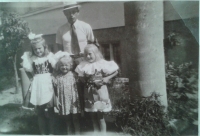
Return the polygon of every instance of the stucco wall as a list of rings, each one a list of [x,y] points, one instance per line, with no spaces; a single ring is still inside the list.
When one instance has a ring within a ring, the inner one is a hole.
[[[88,23],[92,26],[93,29],[102,29],[106,28],[124,26],[124,13],[123,2],[92,2],[90,3],[82,3],[81,6],[79,15],[79,19]],[[55,34],[59,26],[64,25],[67,21],[67,20],[62,11],[63,8],[61,4],[61,7],[57,8],[47,11],[36,14],[22,16],[24,20],[28,22],[30,27],[34,33],[42,33],[46,35],[51,34]]]

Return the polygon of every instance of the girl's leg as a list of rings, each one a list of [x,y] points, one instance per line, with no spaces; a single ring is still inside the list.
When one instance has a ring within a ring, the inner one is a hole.
[[[100,126],[100,131],[105,134],[106,132],[106,123],[104,117],[104,113],[102,112],[97,112],[97,116]]]
[[[48,116],[49,114],[48,118],[48,122],[49,120],[48,125],[48,130],[50,131],[48,131],[50,135],[53,135],[54,134],[55,126],[54,127],[55,121],[54,111],[53,106],[52,108],[48,108]]]
[[[80,135],[80,125],[79,118],[79,114],[72,114],[73,123],[75,131],[75,135]]]
[[[99,124],[97,118],[97,113],[96,112],[92,112],[91,111],[90,116],[92,120],[94,132],[98,132],[99,130]]]
[[[70,114],[65,116],[67,128],[67,133],[68,135],[72,135],[73,133],[72,134],[72,129],[71,125],[72,127],[71,115]]]
[[[42,106],[38,106],[37,109],[38,119],[38,123],[40,131],[40,134],[44,135],[48,134],[45,132],[47,131],[46,124],[46,119],[44,111],[44,108]]]

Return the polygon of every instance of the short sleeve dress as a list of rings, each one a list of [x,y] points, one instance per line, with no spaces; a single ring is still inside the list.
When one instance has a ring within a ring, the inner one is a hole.
[[[53,72],[53,68],[55,67],[56,60],[55,62],[54,54],[50,52],[47,56],[41,58],[33,55],[32,54],[31,52],[25,52],[21,58],[22,58],[23,62],[22,63],[22,67],[26,70],[24,71],[30,72],[34,74],[30,89],[31,92],[30,101],[33,105],[41,105],[46,104],[52,100],[54,91],[53,87],[51,73]]]
[[[68,73],[64,75],[60,75],[56,76],[53,80],[54,85],[56,89],[55,88],[57,99],[58,97],[58,114],[61,115],[67,115],[71,113],[73,114],[80,113],[80,104],[79,100],[78,93],[76,85],[76,81],[74,77],[74,75],[70,70]]]
[[[113,73],[119,69],[118,65],[113,61],[107,61],[103,59],[93,63],[90,63],[86,61],[81,62],[77,67],[76,66],[75,72],[77,72],[79,77],[84,77],[87,83],[84,91],[85,107],[85,111],[88,112],[95,112],[99,111],[103,112],[107,112],[111,111],[112,108],[109,96],[107,87],[106,85],[98,86],[95,85],[94,82],[99,81],[101,81],[103,77],[105,77]]]

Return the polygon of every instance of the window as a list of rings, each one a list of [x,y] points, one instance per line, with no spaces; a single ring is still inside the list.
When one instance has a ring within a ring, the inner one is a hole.
[[[100,43],[101,47],[100,45],[100,49],[106,61],[107,60],[113,60],[117,63],[120,68],[121,68],[121,59],[120,46],[119,42],[112,42],[108,43]]]

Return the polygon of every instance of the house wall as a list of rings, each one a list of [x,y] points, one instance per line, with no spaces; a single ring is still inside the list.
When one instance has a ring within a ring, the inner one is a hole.
[[[81,6],[79,15],[79,19],[86,22],[90,24],[93,29],[101,29],[115,27],[124,26],[124,13],[123,2],[93,2],[91,3],[82,3]],[[62,4],[61,6],[56,8],[56,7],[51,9],[44,12],[41,12],[37,14],[33,14],[23,15],[22,18],[28,22],[30,27],[34,33],[43,33],[44,35],[55,34],[57,31],[58,27],[66,23],[68,21],[67,20],[62,11],[63,7]]]

